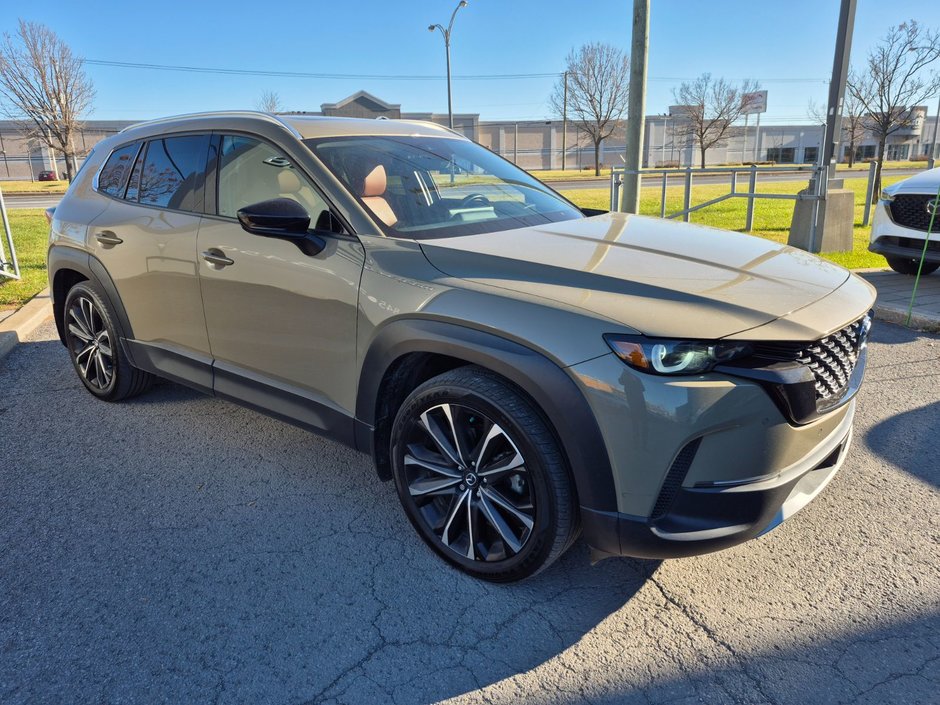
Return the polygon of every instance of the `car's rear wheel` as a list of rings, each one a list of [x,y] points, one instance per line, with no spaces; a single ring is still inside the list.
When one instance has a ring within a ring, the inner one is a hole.
[[[86,281],[77,284],[68,292],[63,309],[63,325],[66,343],[75,369],[86,389],[100,399],[113,402],[132,397],[149,389],[153,381],[153,376],[132,366],[124,354],[120,342],[121,335],[117,320],[105,298],[92,283]]]
[[[920,260],[917,258],[891,257],[885,257],[892,270],[899,273],[907,275],[917,275]],[[920,270],[922,275],[928,275],[940,268],[940,263],[928,262],[925,261]]]
[[[541,571],[557,559],[572,542],[578,530],[576,501],[564,455],[542,416],[522,394],[497,375],[477,367],[463,367],[435,377],[414,390],[401,406],[393,425],[391,441],[392,464],[399,497],[410,520],[427,544],[447,561],[475,577],[501,582],[520,580]]]

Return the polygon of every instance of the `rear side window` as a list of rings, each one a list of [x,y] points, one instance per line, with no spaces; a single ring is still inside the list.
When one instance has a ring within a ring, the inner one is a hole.
[[[98,190],[112,196],[121,197],[135,156],[139,147],[139,143],[134,143],[115,150],[108,159],[98,176]]]
[[[204,169],[209,140],[209,135],[196,135],[154,139],[148,143],[139,178],[139,192],[138,199],[141,204],[190,211],[201,209],[202,204],[196,202],[204,177]]]

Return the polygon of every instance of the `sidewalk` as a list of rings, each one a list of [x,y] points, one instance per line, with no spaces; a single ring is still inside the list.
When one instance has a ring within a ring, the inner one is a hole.
[[[858,273],[877,289],[878,293],[875,309],[877,318],[891,322],[905,324],[916,277],[899,274],[892,271],[871,271]],[[940,332],[940,272],[921,277],[911,319],[911,327]]]

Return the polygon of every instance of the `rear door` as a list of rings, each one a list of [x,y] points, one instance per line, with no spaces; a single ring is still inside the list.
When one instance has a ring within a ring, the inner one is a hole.
[[[93,253],[104,265],[113,280],[132,327],[132,353],[142,366],[149,364],[166,376],[209,390],[211,386],[211,357],[199,286],[196,253],[196,237],[204,201],[205,164],[210,140],[210,134],[183,134],[153,138],[117,149],[108,160],[97,178],[97,190],[110,198],[109,207],[91,223],[89,242]]]
[[[251,135],[215,134],[207,181],[207,211],[198,233],[200,281],[214,365],[216,394],[235,398],[341,437],[351,433],[355,393],[356,329],[359,286],[365,253],[357,237],[339,232],[343,229],[322,192],[280,147]],[[310,216],[311,226],[327,245],[316,255],[306,254],[295,242],[248,233],[238,224],[238,209],[273,198],[289,198],[301,204]]]

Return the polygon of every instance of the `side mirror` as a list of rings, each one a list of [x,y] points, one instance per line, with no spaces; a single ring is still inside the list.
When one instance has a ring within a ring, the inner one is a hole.
[[[310,227],[310,216],[302,206],[294,200],[285,198],[276,198],[249,205],[237,211],[237,217],[243,229],[257,235],[295,239],[305,236]]]
[[[287,198],[275,198],[250,205],[238,210],[237,216],[242,228],[250,233],[262,236],[289,240],[296,243],[305,254],[314,255],[322,251],[326,244],[323,239],[309,232],[310,224],[310,217],[305,208],[295,201]]]

